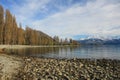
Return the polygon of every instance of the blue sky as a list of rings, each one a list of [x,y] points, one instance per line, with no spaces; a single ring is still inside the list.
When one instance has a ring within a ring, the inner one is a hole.
[[[113,36],[120,36],[120,0],[0,0],[0,4],[6,9],[9,9],[13,15],[14,14],[16,16],[17,20],[18,23],[22,23],[24,29],[26,25],[27,25],[34,29],[40,30],[50,35],[51,36],[57,35],[61,37],[61,38],[68,37],[68,38],[81,39],[92,37],[103,38],[103,37],[105,38]]]

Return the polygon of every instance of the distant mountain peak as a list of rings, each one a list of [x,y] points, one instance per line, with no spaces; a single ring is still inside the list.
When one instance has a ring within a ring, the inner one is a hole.
[[[92,39],[96,39],[107,40],[120,39],[120,36],[104,36],[96,35],[98,36],[93,35],[95,36],[89,36],[86,38],[81,38],[78,40],[83,40]]]
[[[96,38],[95,37],[93,38],[81,39],[77,41],[81,44],[120,44],[120,38],[118,37],[106,38],[107,39],[103,38],[104,39]]]

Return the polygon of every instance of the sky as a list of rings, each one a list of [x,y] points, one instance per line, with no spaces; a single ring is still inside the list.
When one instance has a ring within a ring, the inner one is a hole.
[[[0,0],[0,5],[2,5],[5,9],[9,9],[14,16],[15,14],[18,24],[21,23],[22,23],[24,29],[25,28],[27,24],[30,27],[34,29],[42,31],[50,35],[51,36],[57,35],[58,36],[61,38],[66,38],[64,37],[76,39],[81,39],[93,37],[98,38],[106,38],[116,36],[120,36],[120,0]]]

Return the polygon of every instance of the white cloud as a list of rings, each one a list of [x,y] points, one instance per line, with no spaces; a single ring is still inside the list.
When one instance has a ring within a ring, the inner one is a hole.
[[[33,19],[32,19],[36,14],[41,13],[45,13],[47,10],[47,6],[46,8],[47,2],[48,4],[50,0],[24,0],[20,5],[16,4],[13,4],[12,8],[14,9],[12,9],[15,15],[18,15],[16,16],[19,23],[20,22],[27,24],[25,25],[31,25],[28,23],[31,23]]]
[[[61,10],[61,12],[59,12],[50,16],[46,17],[45,19],[37,20],[33,19],[34,16],[39,13],[45,13],[48,11],[47,4],[52,1],[50,0],[26,0],[23,2],[25,2],[24,4],[17,6],[19,5],[13,5],[14,9],[13,9],[17,17],[17,20],[20,22],[24,23],[28,25],[31,25],[34,29],[38,29],[43,31],[53,36],[53,35],[57,35],[61,37],[71,37],[71,36],[83,34],[94,35],[106,36],[111,35],[120,35],[120,29],[113,27],[119,27],[120,25],[120,0],[94,0],[88,1],[86,5],[82,5],[82,7],[79,3],[69,7],[68,9],[64,10],[62,10],[65,7],[57,5],[53,3],[53,5],[58,6],[56,7],[61,9]]]
[[[110,0],[110,3],[109,0],[97,0],[93,2],[88,2],[87,5],[83,6],[75,5],[63,12],[58,13],[51,16],[43,20],[39,21],[32,22],[34,26],[40,26],[35,28],[42,30],[41,29],[46,32],[53,35],[58,35],[62,37],[62,36],[75,35],[82,34],[99,35],[103,36],[112,35],[120,35],[120,31],[118,29],[110,30],[108,29],[113,28],[117,26],[120,26],[120,9],[120,4],[116,3],[117,4],[113,3],[113,0]]]

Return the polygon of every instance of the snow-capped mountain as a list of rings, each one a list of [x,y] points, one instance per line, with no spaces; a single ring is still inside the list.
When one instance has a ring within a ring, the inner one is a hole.
[[[90,44],[90,45],[94,44],[92,45],[97,44],[95,45],[100,44],[113,44],[117,45],[120,44],[120,38],[112,38],[114,39],[110,38],[108,39],[104,39],[92,38],[88,38],[90,39],[79,40],[78,42],[81,44]]]

